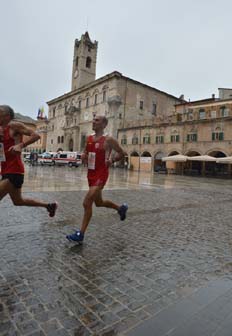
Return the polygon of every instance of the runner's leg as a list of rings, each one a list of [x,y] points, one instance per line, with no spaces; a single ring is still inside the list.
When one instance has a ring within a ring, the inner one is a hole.
[[[14,205],[17,206],[27,206],[38,207],[42,207],[47,208],[49,204],[42,201],[41,201],[28,198],[24,198],[22,195],[22,188],[15,188],[10,182],[10,187],[9,194]]]
[[[7,179],[3,180],[1,180],[0,183],[0,200],[2,199],[9,193],[11,185],[10,181]]]
[[[84,214],[82,222],[81,230],[80,231],[84,234],[86,230],[92,216],[92,207],[93,203],[98,195],[99,191],[101,191],[102,187],[100,186],[91,186],[87,194],[84,199],[83,204],[84,210]]]
[[[102,197],[102,189],[100,189],[98,193],[96,195],[95,201],[95,205],[98,207],[103,207],[110,208],[114,209],[118,211],[119,210],[119,206],[109,200],[103,200]]]

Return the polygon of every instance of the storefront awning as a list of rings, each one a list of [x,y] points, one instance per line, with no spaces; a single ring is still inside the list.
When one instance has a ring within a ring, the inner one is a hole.
[[[208,155],[201,155],[197,156],[189,157],[186,158],[190,161],[196,161],[211,162],[216,162],[218,158],[213,157]]]
[[[180,162],[186,162],[188,157],[184,155],[178,154],[177,155],[167,156],[169,157],[164,157],[163,156],[162,161],[166,161],[165,162],[167,161]]]
[[[215,162],[219,163],[232,164],[232,156],[227,157],[217,158],[217,161]]]

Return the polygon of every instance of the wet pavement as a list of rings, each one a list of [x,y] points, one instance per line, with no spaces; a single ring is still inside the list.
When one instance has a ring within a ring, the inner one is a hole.
[[[127,201],[129,205],[128,217],[125,222],[121,222],[113,210],[96,208],[83,245],[77,246],[66,241],[65,235],[79,227],[83,213],[82,200],[87,189],[86,172],[81,168],[47,167],[27,167],[25,190],[26,195],[50,201],[56,199],[60,205],[56,218],[50,219],[44,209],[13,207],[8,197],[0,202],[0,336],[29,335],[33,336],[86,335],[112,336],[117,335],[150,336],[215,335],[219,336],[231,335],[232,287],[232,226],[231,222],[232,210],[232,180],[197,178],[174,176],[142,174],[115,169],[112,170],[109,182],[104,192],[104,196],[119,203]]]

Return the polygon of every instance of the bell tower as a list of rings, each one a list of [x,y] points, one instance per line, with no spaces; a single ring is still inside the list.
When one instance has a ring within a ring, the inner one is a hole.
[[[75,90],[95,80],[96,78],[96,65],[98,41],[91,42],[88,32],[84,33],[79,41],[78,39],[75,40],[74,49],[73,67],[72,74],[72,86],[71,91]]]

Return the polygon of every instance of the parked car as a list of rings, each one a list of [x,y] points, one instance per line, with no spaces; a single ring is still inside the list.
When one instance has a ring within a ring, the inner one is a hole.
[[[55,163],[54,164],[53,159],[56,154],[57,153],[50,152],[46,152],[42,154],[41,155],[38,159],[38,163],[39,161],[40,165],[44,166],[42,165],[54,165]]]
[[[26,154],[25,156],[24,154],[23,160],[25,163],[29,163],[30,161],[30,154]]]

